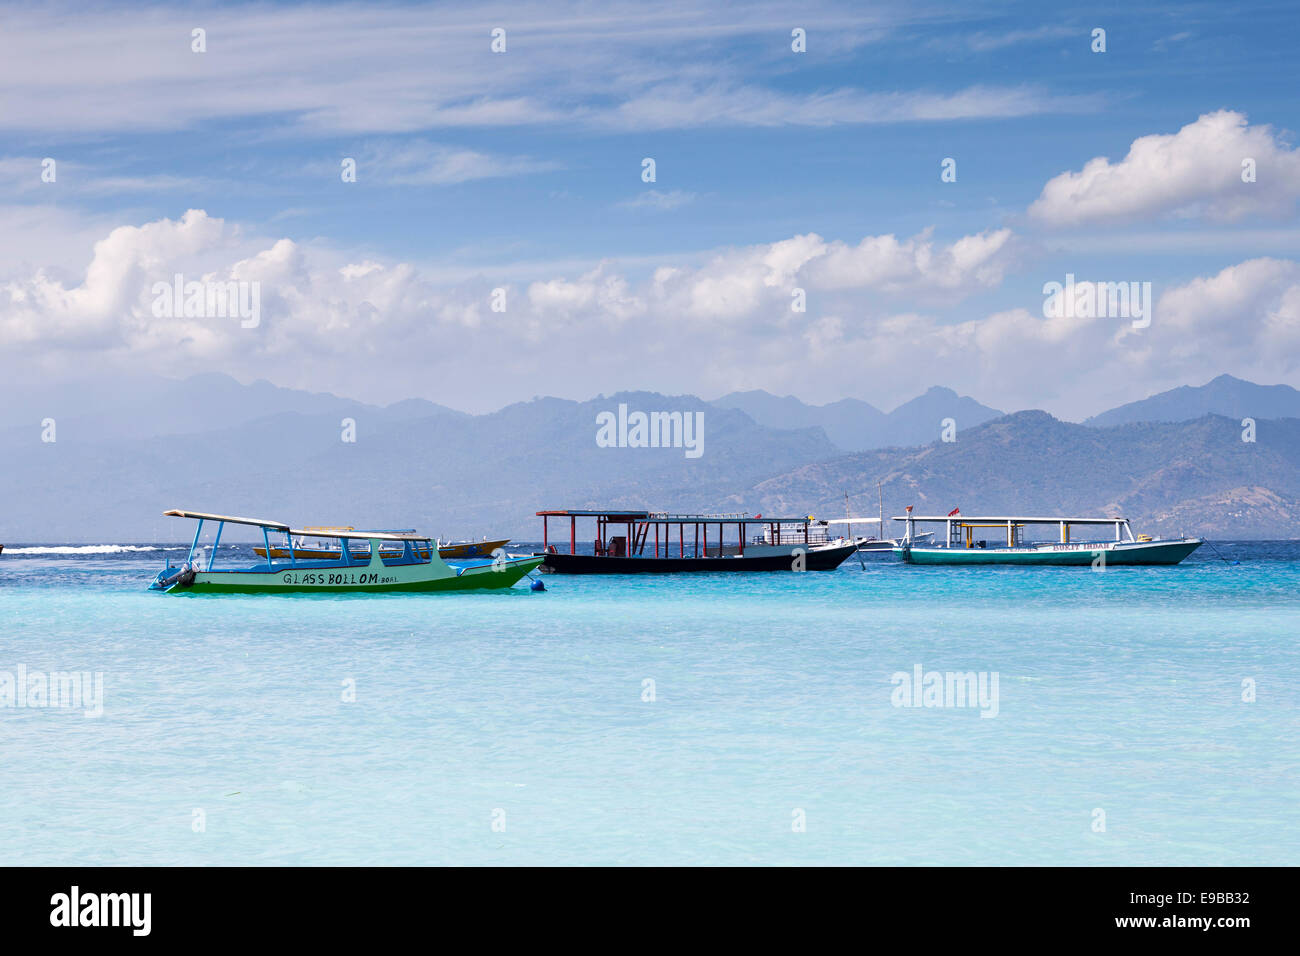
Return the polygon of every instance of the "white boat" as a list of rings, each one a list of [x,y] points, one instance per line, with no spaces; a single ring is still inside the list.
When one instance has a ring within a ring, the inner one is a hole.
[[[879,514],[877,518],[867,518],[853,517],[830,519],[824,523],[828,525],[845,525],[844,537],[856,541],[858,552],[877,553],[891,553],[901,545],[901,538],[889,538],[883,536],[885,521],[883,514],[883,498],[882,483],[877,481]],[[874,526],[874,533],[858,536],[854,535],[854,525]],[[920,532],[916,538],[916,543],[929,543],[933,538],[933,532]],[[846,511],[851,511],[848,493],[844,492]]]
[[[917,516],[909,512],[892,520],[905,522],[905,535],[896,552],[906,563],[936,565],[991,565],[996,564],[1106,567],[1112,565],[1175,565],[1203,544],[1203,539],[1194,537],[1163,539],[1134,534],[1128,520],[1122,517],[965,516],[956,511],[944,516]],[[921,544],[914,530],[917,523],[943,523],[946,529],[946,545]],[[1056,530],[1055,540],[1033,541],[1026,539],[1025,529],[1032,526],[1050,526]],[[1109,536],[1103,540],[1078,540],[1073,535],[1073,528],[1108,528]]]
[[[880,553],[891,553],[902,544],[903,538],[894,538],[880,537],[882,519],[853,518],[828,519],[825,523],[829,525],[845,525],[843,537],[855,541],[859,552]],[[934,532],[918,532],[914,543],[927,544],[933,541]],[[861,526],[874,526],[876,534],[854,535],[854,525]]]

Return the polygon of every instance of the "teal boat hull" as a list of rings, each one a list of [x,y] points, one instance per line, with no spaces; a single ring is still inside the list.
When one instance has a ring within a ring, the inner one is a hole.
[[[906,563],[920,565],[1000,565],[1085,566],[1176,565],[1198,548],[1204,541],[1195,537],[1168,541],[1076,544],[1010,548],[917,548],[901,547],[893,550]]]

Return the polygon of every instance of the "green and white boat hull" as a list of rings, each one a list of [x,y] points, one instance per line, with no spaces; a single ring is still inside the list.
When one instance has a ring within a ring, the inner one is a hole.
[[[541,564],[542,558],[529,556],[451,565],[439,559],[416,564],[390,565],[372,562],[368,565],[313,567],[309,564],[294,567],[258,568],[188,572],[164,590],[170,594],[266,593],[271,594],[306,593],[433,592],[509,588]]]
[[[1098,542],[1059,544],[1054,543],[1006,548],[918,547],[898,547],[893,550],[904,562],[920,565],[996,565],[1100,566],[1157,565],[1176,565],[1203,543],[1201,538],[1182,538],[1162,541],[1140,542]]]

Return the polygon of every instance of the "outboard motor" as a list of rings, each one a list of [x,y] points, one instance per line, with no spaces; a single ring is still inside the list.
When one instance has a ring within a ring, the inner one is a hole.
[[[153,590],[167,591],[173,587],[186,588],[192,584],[195,578],[195,572],[191,567],[185,566],[175,570],[168,568],[160,572],[154,582],[149,588]]]

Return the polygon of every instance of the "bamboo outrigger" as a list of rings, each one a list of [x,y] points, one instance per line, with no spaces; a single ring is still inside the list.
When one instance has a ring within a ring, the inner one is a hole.
[[[541,563],[541,558],[504,555],[449,564],[436,554],[436,546],[427,535],[365,531],[313,531],[316,536],[340,540],[340,546],[327,560],[300,560],[293,556],[292,539],[304,533],[280,522],[171,509],[163,514],[199,521],[185,564],[176,569],[170,565],[160,572],[150,588],[168,593],[356,593],[495,589],[511,587]],[[227,523],[261,528],[265,560],[247,568],[215,568],[222,531]],[[203,527],[208,521],[217,523],[216,536],[206,562],[196,559]],[[275,560],[270,534],[285,535],[288,560]],[[363,540],[369,544],[364,552],[354,551],[350,543]]]

